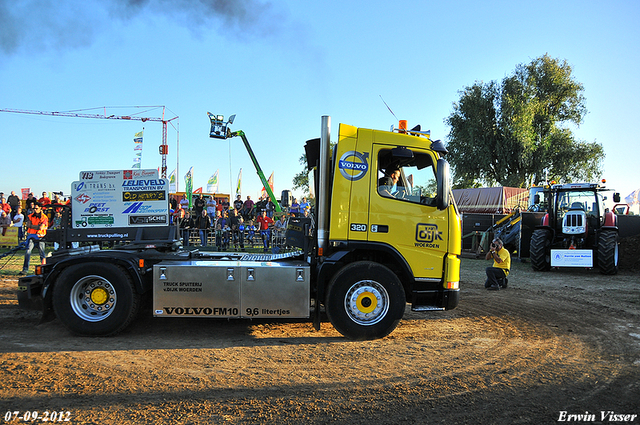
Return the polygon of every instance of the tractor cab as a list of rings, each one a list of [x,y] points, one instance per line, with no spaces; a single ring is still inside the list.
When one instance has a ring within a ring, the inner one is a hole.
[[[562,233],[566,235],[583,235],[586,237],[589,233],[593,234],[594,230],[603,222],[605,212],[603,195],[592,189],[579,190],[573,189],[565,190],[560,187],[556,193],[556,197],[555,201],[556,205],[556,222],[561,229]]]

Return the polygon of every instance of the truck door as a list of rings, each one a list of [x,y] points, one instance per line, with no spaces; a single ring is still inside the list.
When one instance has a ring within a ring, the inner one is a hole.
[[[436,161],[435,154],[427,150],[401,148],[394,146],[377,143],[373,145],[371,163],[368,226],[368,241],[385,243],[399,252],[406,260],[412,270],[415,277],[430,278],[441,278],[444,258],[447,252],[448,240],[448,216],[446,210],[438,210],[436,206],[437,183],[436,178]]]

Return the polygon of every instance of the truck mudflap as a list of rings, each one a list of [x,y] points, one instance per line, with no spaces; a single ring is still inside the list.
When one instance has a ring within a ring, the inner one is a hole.
[[[43,300],[42,296],[43,282],[42,276],[38,275],[33,275],[20,278],[18,284],[17,296],[19,308],[27,310],[34,310],[43,311]]]
[[[38,324],[49,322],[55,319],[56,315],[51,306],[51,298],[49,288],[44,281],[44,277],[40,275],[32,275],[19,278],[18,285],[17,295],[19,308],[27,310],[32,310],[41,311],[42,315]]]

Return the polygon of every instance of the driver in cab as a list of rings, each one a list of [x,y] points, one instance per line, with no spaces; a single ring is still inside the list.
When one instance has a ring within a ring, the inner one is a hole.
[[[380,195],[385,197],[396,198],[397,192],[397,184],[401,176],[401,172],[399,168],[390,168],[385,171],[384,176],[379,179],[378,186],[378,191]]]

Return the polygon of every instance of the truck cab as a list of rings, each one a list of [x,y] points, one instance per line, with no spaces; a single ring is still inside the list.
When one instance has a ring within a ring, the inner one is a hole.
[[[348,125],[340,125],[331,198],[331,222],[329,240],[334,247],[351,247],[355,252],[363,250],[398,259],[398,271],[404,278],[420,282],[437,282],[448,290],[457,290],[460,246],[459,219],[452,204],[442,204],[446,194],[438,193],[438,167],[446,168],[446,162],[440,158],[440,153],[433,149],[431,140],[423,136],[356,128]],[[385,179],[390,170],[400,170],[400,176],[394,187],[384,187]],[[452,305],[444,304],[437,307],[454,307],[457,300],[456,296],[447,299]],[[442,149],[442,145],[436,144],[436,148]],[[439,177],[443,180],[447,176],[443,174]]]
[[[337,284],[335,276],[341,267],[351,264],[361,276],[368,276],[371,263],[381,266],[397,277],[404,302],[410,303],[413,310],[422,311],[452,309],[458,304],[461,239],[460,218],[450,197],[449,165],[441,156],[447,152],[440,141],[432,142],[427,134],[416,132],[390,132],[366,129],[340,124],[337,142],[332,153],[331,185],[327,188],[330,207],[328,222],[328,243],[320,264],[321,278],[326,274],[334,276],[327,286],[327,292]],[[372,285],[364,285],[368,293],[385,296],[383,289]],[[392,185],[386,184],[392,170],[399,177]],[[367,309],[355,305],[351,316],[355,317]],[[319,293],[322,300],[324,286],[321,279]],[[343,291],[347,301],[349,291]],[[326,302],[331,303],[330,296]]]

